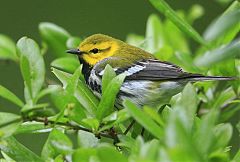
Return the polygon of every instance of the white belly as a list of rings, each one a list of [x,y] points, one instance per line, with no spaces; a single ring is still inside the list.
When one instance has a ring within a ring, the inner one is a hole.
[[[164,104],[168,102],[171,97],[182,91],[183,88],[185,84],[172,81],[162,82],[157,82],[147,81],[141,80],[143,81],[130,81],[124,82],[120,90],[121,90],[120,94],[119,95],[119,101],[117,102],[121,102],[125,99],[129,99],[136,104],[140,106],[145,105],[156,106],[160,104]]]

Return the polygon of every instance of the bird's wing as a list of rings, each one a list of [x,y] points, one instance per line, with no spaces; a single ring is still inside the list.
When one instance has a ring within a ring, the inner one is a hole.
[[[134,64],[130,66],[124,67],[113,67],[117,75],[118,74],[125,73],[126,75],[126,80],[148,80],[157,81],[172,80],[176,80],[180,79],[189,78],[201,77],[204,75],[199,74],[195,74],[184,72],[179,66],[172,64],[168,62],[162,61],[155,59],[149,59],[145,60],[139,61]],[[104,71],[102,69],[97,75],[102,76]]]
[[[203,76],[199,74],[195,74],[184,72],[179,66],[172,64],[168,62],[158,60],[154,59],[147,59],[149,60],[145,60],[137,62],[135,65],[127,69],[118,69],[116,72],[117,74],[125,71],[126,75],[127,75],[126,79],[131,80],[150,80],[154,81],[168,80],[172,80],[188,78],[199,76]]]

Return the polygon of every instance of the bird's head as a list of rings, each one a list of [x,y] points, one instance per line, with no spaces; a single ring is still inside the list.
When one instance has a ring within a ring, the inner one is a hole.
[[[67,50],[67,53],[75,54],[78,55],[80,61],[88,64],[91,66],[93,66],[98,62],[106,58],[113,56],[120,47],[121,45],[122,47],[123,42],[112,37],[101,34],[95,34],[87,38],[82,42],[80,44],[78,48],[77,49],[73,49]]]

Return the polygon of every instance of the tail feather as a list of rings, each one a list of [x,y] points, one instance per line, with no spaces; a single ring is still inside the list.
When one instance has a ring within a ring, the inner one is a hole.
[[[216,80],[223,81],[226,80],[224,81],[236,80],[237,78],[236,77],[232,77],[218,76],[205,76],[201,75],[203,76],[195,76],[189,77],[189,80],[192,81],[207,81]]]

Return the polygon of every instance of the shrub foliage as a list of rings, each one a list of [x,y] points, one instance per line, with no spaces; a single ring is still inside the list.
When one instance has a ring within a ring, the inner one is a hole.
[[[15,61],[19,66],[24,83],[24,100],[17,96],[7,88],[0,85],[0,96],[19,107],[19,114],[0,112],[0,146],[2,157],[1,161],[97,161],[102,162],[147,161],[151,162],[158,161],[222,161],[230,161],[235,162],[240,161],[240,151],[230,157],[231,147],[229,143],[232,138],[233,128],[239,127],[228,122],[240,109],[239,99],[240,85],[239,80],[224,82],[208,82],[192,84],[188,84],[181,93],[171,98],[170,105],[165,105],[160,108],[138,107],[129,101],[124,101],[124,109],[118,110],[114,107],[115,98],[124,79],[124,75],[116,75],[111,67],[107,65],[103,78],[103,95],[101,99],[96,98],[86,85],[77,58],[66,54],[65,50],[69,48],[76,48],[83,38],[73,36],[63,28],[51,23],[45,22],[39,24],[39,30],[42,41],[41,47],[32,39],[25,37],[15,42],[5,35],[0,34],[0,59]],[[240,42],[237,38],[240,30],[240,2],[234,1],[230,4],[226,11],[217,17],[207,28],[202,37],[192,26],[193,22],[204,14],[201,6],[195,5],[188,11],[175,11],[163,0],[149,0],[156,9],[166,17],[164,21],[154,14],[149,16],[147,23],[145,36],[133,34],[128,35],[126,41],[130,44],[140,47],[154,54],[157,58],[175,63],[187,71],[213,75],[240,76]],[[36,154],[16,140],[15,135],[26,133],[33,135],[41,133],[49,133],[48,137],[42,149],[41,155]],[[47,53],[55,57],[51,64],[55,78],[46,75],[46,64],[43,57]],[[189,41],[196,41],[198,48],[191,50]],[[133,120],[137,121],[126,134],[129,125]],[[70,133],[74,135],[75,140],[69,137]]]

